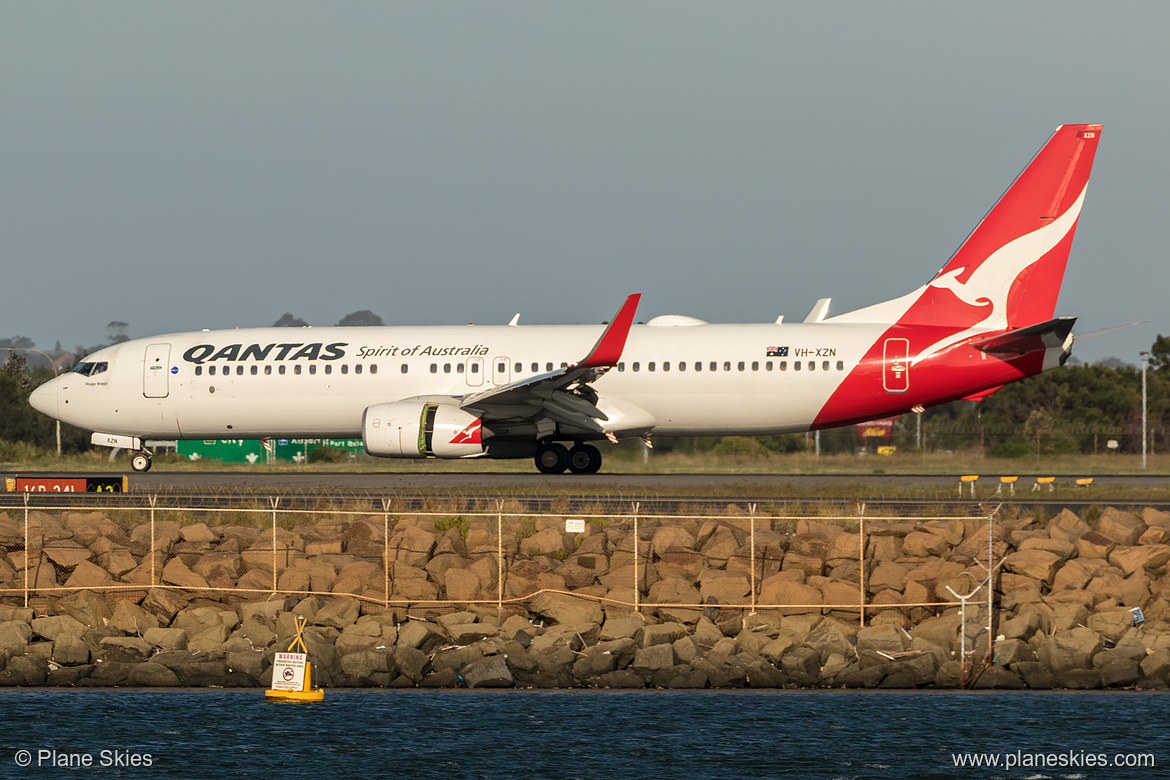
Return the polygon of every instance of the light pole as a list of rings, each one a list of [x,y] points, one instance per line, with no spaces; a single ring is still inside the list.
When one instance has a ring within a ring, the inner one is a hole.
[[[1142,467],[1144,471],[1147,465],[1147,382],[1148,352],[1140,352],[1142,360]]]
[[[51,357],[43,351],[31,348],[2,347],[0,350],[12,351],[31,352],[36,353],[46,358],[54,373],[54,377],[57,378],[59,374],[55,363]],[[56,444],[58,457],[62,455],[61,428],[61,424],[59,420],[56,421]]]

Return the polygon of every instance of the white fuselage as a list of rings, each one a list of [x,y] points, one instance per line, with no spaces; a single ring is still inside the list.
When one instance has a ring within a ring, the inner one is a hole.
[[[604,328],[593,326],[480,326],[260,329],[179,333],[120,343],[86,357],[86,364],[106,364],[105,370],[90,376],[70,373],[38,390],[37,407],[68,423],[93,430],[155,439],[360,436],[363,411],[372,404],[422,396],[463,396],[560,368],[586,354]],[[593,383],[600,399],[598,405],[611,418],[601,426],[615,434],[712,435],[763,434],[808,430],[825,402],[886,327],[880,324],[699,324],[676,326],[638,325],[631,328],[620,364]]]

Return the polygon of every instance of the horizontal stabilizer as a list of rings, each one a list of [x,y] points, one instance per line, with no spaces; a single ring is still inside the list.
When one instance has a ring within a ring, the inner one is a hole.
[[[1004,358],[1020,356],[1036,351],[1041,351],[1064,346],[1068,340],[1076,318],[1064,317],[1009,331],[998,335],[974,340],[971,344],[974,348],[989,354]]]

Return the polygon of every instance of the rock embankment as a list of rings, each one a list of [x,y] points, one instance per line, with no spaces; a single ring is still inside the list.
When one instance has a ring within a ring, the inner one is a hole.
[[[969,685],[998,688],[1166,688],[1170,679],[1170,515],[1148,508],[1137,514],[1111,509],[1081,518],[1066,510],[1055,518],[999,517],[991,529],[991,554],[996,563],[993,665],[982,668],[988,645],[986,599],[981,593],[968,604],[966,639],[947,587],[966,594],[984,579],[990,535],[986,519],[867,521],[864,562],[858,530],[809,519],[790,524],[739,516],[663,523],[640,529],[636,547],[631,529],[589,524],[584,534],[565,534],[561,521],[542,519],[504,539],[493,522],[437,523],[433,518],[401,517],[386,535],[379,520],[324,520],[274,531],[229,524],[161,522],[128,530],[100,513],[32,514],[26,554],[24,525],[0,516],[0,685],[127,686],[268,686],[273,655],[287,647],[295,632],[294,614],[308,618],[305,640],[321,685],[403,687],[959,687],[965,645]],[[25,609],[24,582],[34,589]],[[864,589],[865,625],[858,617]]]

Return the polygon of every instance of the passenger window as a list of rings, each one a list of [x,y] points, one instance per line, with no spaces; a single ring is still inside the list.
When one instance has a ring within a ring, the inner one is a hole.
[[[478,363],[474,363],[470,365],[470,369],[471,373],[478,373],[479,371],[479,365]]]
[[[655,371],[655,366],[656,366],[655,362],[650,362],[647,364],[648,370],[652,372]]]
[[[532,373],[539,373],[539,364],[535,362],[534,361],[531,365],[531,369]]]
[[[568,364],[566,362],[562,362],[560,365],[560,368],[565,369],[563,368],[567,368]]]
[[[516,363],[515,364],[515,372],[519,375],[522,371],[522,363],[518,362]]]
[[[796,371],[800,371],[801,369],[801,361],[794,361],[793,364],[793,370]]]
[[[343,364],[340,366],[340,370],[342,374],[347,374],[349,373],[349,369],[348,364]]]
[[[209,366],[209,375],[213,376],[216,375],[216,366],[212,365],[213,366]]]
[[[464,364],[460,363],[456,365],[456,372],[460,374],[464,372]]]
[[[402,365],[401,363],[401,373],[404,374],[408,373],[408,364],[403,363]]]
[[[638,372],[640,368],[640,366],[639,362],[633,362],[632,365],[632,371],[634,372]]]
[[[281,376],[286,374],[286,366],[282,363],[278,368],[278,372]]]
[[[546,362],[546,370],[547,372],[551,372],[554,368],[554,364],[552,362],[548,362],[547,364]]]
[[[617,366],[617,370],[620,372],[624,372],[625,368],[625,366],[624,362],[619,362]]]
[[[302,373],[302,365],[300,364],[295,364],[294,367],[294,374],[299,375]]]
[[[265,365],[264,370],[265,375],[271,375],[272,373],[272,367],[269,363],[269,365]]]
[[[432,363],[431,365],[430,363],[430,373],[434,374],[437,373],[437,368],[438,370],[437,364]]]
[[[751,365],[751,370],[754,371],[758,371],[759,369],[759,362],[757,361],[753,361]]]
[[[731,371],[731,365],[730,361],[725,361],[724,364],[724,371]]]
[[[258,368],[255,364],[250,367],[250,374],[254,376],[258,374]]]
[[[815,361],[809,361],[808,364],[808,370],[813,371],[817,370],[816,369],[816,365]]]
[[[316,364],[310,364],[309,366],[308,373],[311,375],[315,375],[317,367]]]
[[[507,363],[499,363],[497,367],[498,373],[502,374],[507,371]]]
[[[717,364],[715,361],[711,361],[709,365],[709,370],[712,371],[717,371]]]
[[[767,371],[773,371],[773,361],[767,361],[765,365]],[[783,371],[786,367],[786,363],[782,361],[780,364],[780,370]]]
[[[324,373],[329,376],[332,372],[332,364],[326,364],[324,368]]]
[[[844,362],[842,361],[837,361],[836,370],[840,371],[844,370]]]
[[[694,370],[697,371],[701,371],[702,369],[702,363],[697,361],[696,361],[694,365]]]
[[[668,361],[664,361],[663,364],[663,371],[666,372],[670,370],[670,362]]]
[[[443,372],[446,373],[450,373],[451,371],[451,364],[447,363],[448,364],[444,364]]]
[[[355,375],[356,374],[361,374],[363,370],[363,368],[362,364],[356,364],[354,368]]]
[[[830,362],[826,360],[827,361],[823,361],[822,366],[822,370],[827,371],[830,369]]]
[[[244,367],[241,365],[237,365],[236,370],[236,374],[239,375],[243,375],[244,371]]]
[[[738,364],[738,371],[743,372],[745,369],[745,363],[741,360]]]
[[[194,372],[196,376],[201,376],[202,374],[202,366],[198,365],[195,368],[195,372]]]
[[[686,365],[685,361],[679,361],[678,366],[678,370],[681,371],[685,371],[686,369]]]
[[[369,369],[369,373],[372,374],[376,374],[378,368],[377,364],[370,364]]]

